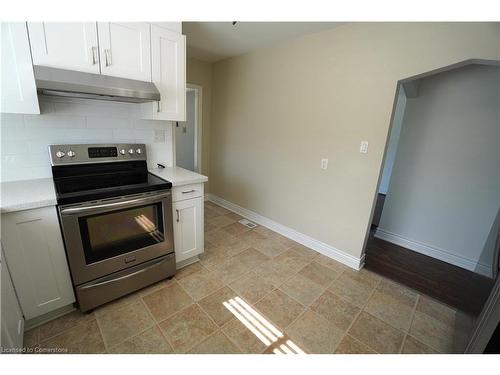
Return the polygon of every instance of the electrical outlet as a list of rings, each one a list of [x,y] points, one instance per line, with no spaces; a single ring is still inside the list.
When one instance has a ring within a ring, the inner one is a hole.
[[[368,152],[368,141],[361,141],[360,148],[359,152],[362,153],[367,154]]]
[[[166,140],[165,135],[165,131],[160,129],[156,129],[158,130],[154,130],[154,142],[157,143],[164,143]]]
[[[328,159],[324,158],[325,159],[321,159],[321,168],[322,170],[326,170],[328,167]]]

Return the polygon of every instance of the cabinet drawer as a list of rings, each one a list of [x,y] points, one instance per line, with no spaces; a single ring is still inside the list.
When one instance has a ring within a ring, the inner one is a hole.
[[[199,184],[192,184],[181,186],[174,187],[172,191],[172,201],[174,202],[182,200],[194,198],[202,196],[203,192],[203,186],[200,182]]]

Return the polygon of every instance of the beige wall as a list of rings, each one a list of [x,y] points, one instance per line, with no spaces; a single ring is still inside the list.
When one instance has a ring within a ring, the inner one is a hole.
[[[357,257],[361,257],[379,177],[395,94],[397,80],[469,58],[500,59],[500,24],[396,24],[359,24],[343,25],[333,30],[307,36],[216,63],[213,67],[213,94],[210,157],[210,188],[212,193]],[[370,142],[368,154],[359,154],[359,144],[362,139]],[[328,170],[320,171],[320,158],[329,158]]]
[[[208,181],[205,185],[205,191],[209,193],[211,184],[210,171],[210,127],[212,98],[212,64],[194,59],[188,58],[186,62],[186,75],[187,83],[199,85],[203,87],[202,110],[202,154],[201,173],[209,177]]]

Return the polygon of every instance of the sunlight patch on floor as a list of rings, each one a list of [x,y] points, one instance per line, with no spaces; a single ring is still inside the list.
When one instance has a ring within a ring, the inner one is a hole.
[[[223,305],[248,329],[266,346],[276,345],[276,347],[271,351],[276,354],[305,354],[305,352],[301,349],[292,341],[288,339],[283,343],[279,343],[278,341],[283,341],[284,337],[283,333],[258,312],[242,299],[238,296],[235,297],[223,302]]]

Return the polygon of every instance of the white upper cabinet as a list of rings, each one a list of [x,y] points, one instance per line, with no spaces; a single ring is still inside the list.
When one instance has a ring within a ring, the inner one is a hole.
[[[184,35],[153,25],[152,24],[151,29],[152,75],[152,81],[160,91],[161,101],[153,104],[153,119],[177,121],[185,121],[186,91],[186,74],[185,70],[186,60],[186,40]]]
[[[170,30],[179,34],[182,34],[182,22],[154,22],[151,24],[162,28]]]
[[[25,23],[9,23],[1,22],[1,80],[0,95],[1,99],[0,108],[0,112],[5,113],[15,113],[36,114],[40,113],[30,51],[28,36]]]
[[[98,49],[97,26],[95,22],[28,22],[29,35],[33,60],[33,64],[47,66],[64,69],[81,71],[98,74],[100,72],[99,63]]]
[[[130,23],[98,22],[100,55],[101,67],[101,73],[105,75],[134,79],[144,81],[151,81],[151,52],[150,45],[151,43],[150,24],[146,23]]]

